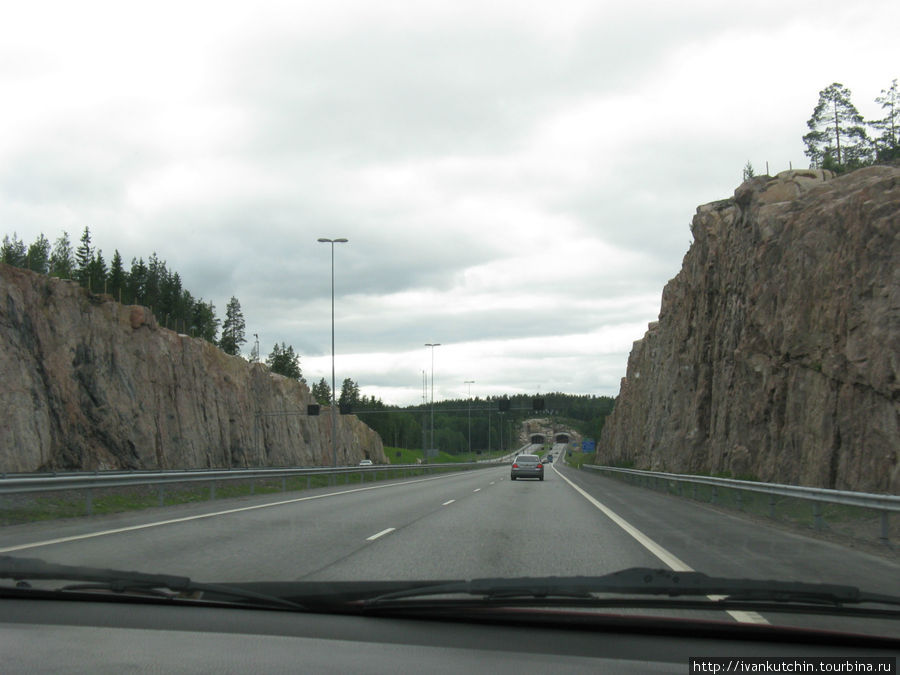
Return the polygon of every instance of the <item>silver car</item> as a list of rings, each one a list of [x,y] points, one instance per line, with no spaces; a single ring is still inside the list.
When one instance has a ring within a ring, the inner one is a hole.
[[[511,480],[515,480],[518,478],[537,478],[542,481],[544,480],[544,467],[537,455],[524,454],[516,457],[511,468]]]

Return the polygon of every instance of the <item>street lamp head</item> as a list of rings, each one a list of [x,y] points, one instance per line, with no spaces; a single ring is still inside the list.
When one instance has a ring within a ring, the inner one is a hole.
[[[441,343],[427,343],[423,346],[430,347],[432,347],[441,346]]]
[[[318,238],[317,241],[321,243],[347,243],[349,240],[346,238],[328,239],[330,238]]]

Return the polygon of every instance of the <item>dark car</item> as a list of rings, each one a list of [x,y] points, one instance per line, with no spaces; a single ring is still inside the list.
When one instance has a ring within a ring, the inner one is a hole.
[[[546,463],[552,463],[553,459],[553,458],[552,454],[548,455],[547,455],[544,461]]]
[[[537,478],[543,482],[544,476],[544,469],[540,459],[537,455],[522,454],[517,456],[511,467],[511,480],[515,480],[518,478]]]

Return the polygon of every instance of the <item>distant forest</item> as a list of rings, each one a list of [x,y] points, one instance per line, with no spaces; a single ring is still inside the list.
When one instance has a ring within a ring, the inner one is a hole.
[[[499,397],[442,400],[434,402],[434,448],[453,454],[465,453],[470,449],[469,433],[473,452],[502,449],[512,450],[518,447],[518,433],[524,420],[535,418],[546,418],[559,429],[572,429],[587,438],[597,439],[615,403],[614,397],[566,394],[557,392],[532,396],[523,394]],[[425,403],[404,408],[385,404],[380,400],[362,395],[356,382],[347,377],[343,383],[338,401],[343,414],[356,414],[380,435],[385,446],[412,449],[431,447],[431,403]],[[313,386],[313,394],[321,404],[327,405],[330,399],[330,388],[324,380]]]

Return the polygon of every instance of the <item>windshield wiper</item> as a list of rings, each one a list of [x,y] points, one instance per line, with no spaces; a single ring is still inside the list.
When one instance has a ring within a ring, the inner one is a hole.
[[[383,606],[401,601],[432,596],[446,596],[461,595],[476,596],[488,601],[506,601],[512,599],[561,599],[600,600],[602,595],[652,595],[672,597],[697,596],[711,596],[711,603],[744,602],[804,603],[841,607],[846,604],[874,603],[900,606],[900,597],[863,592],[855,586],[767,580],[722,578],[712,577],[699,572],[678,572],[648,568],[632,568],[601,576],[506,578],[489,578],[428,584],[387,593],[367,598],[363,604],[368,607]]]
[[[104,590],[119,594],[136,594],[175,600],[182,599],[191,600],[222,601],[226,598],[236,598],[260,605],[304,611],[304,606],[289,600],[243,588],[239,585],[226,585],[195,582],[188,577],[68,565],[47,562],[41,559],[0,556],[0,577],[17,581],[16,589],[31,588],[29,581],[39,580],[89,582],[85,584],[72,584],[52,589],[53,592]]]

